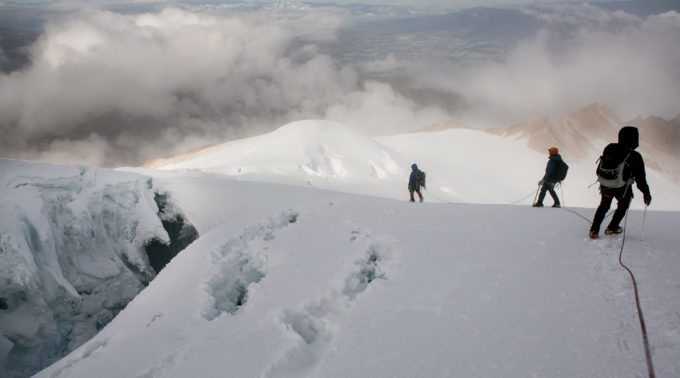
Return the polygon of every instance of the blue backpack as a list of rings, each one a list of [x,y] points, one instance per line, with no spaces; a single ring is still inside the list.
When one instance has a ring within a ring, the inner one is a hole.
[[[562,160],[561,159],[555,161],[556,165],[554,170],[551,175],[552,180],[556,182],[560,182],[564,180],[566,178],[567,172],[569,168],[567,164]]]

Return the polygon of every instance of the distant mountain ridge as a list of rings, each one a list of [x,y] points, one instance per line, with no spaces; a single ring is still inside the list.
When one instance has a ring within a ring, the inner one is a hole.
[[[651,116],[646,118],[638,117],[630,121],[624,122],[608,106],[595,103],[565,117],[550,117],[510,126],[485,130],[491,134],[518,139],[526,139],[528,148],[544,153],[550,146],[557,146],[565,157],[573,161],[579,161],[601,151],[606,144],[616,142],[620,128],[626,125],[638,126],[640,133],[640,146],[638,150],[642,153],[648,166],[660,172],[665,178],[680,184],[680,156],[677,152],[677,147],[680,143],[680,115],[669,121],[659,117]],[[459,128],[471,128],[455,122],[445,122],[418,130],[428,132]]]
[[[623,122],[608,107],[598,104],[594,104],[565,117],[547,118],[530,122],[517,124],[506,128],[500,128],[489,130],[494,134],[504,136],[515,136],[528,139],[527,147],[544,153],[550,146],[558,146],[561,151],[573,158],[580,159],[587,156],[590,152],[600,150],[601,146],[597,145],[598,141],[609,141],[616,137]]]

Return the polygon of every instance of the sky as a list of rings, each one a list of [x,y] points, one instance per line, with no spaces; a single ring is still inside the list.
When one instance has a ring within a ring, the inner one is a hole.
[[[324,119],[341,122],[371,135],[393,134],[452,119],[474,127],[508,126],[549,116],[563,116],[596,102],[610,106],[623,120],[652,115],[671,119],[680,113],[675,100],[680,97],[680,17],[676,11],[650,15],[639,15],[597,5],[574,2],[508,10],[498,16],[482,15],[484,22],[471,22],[473,33],[466,35],[458,23],[443,23],[439,27],[418,25],[419,17],[449,17],[430,13],[417,16],[397,8],[364,8],[344,6],[306,6],[292,2],[283,7],[248,3],[142,3],[106,9],[64,3],[31,7],[26,14],[40,17],[44,30],[27,49],[28,63],[18,71],[0,73],[0,129],[2,156],[20,159],[105,166],[140,165],[152,158],[174,156],[196,147],[260,134],[297,119]],[[0,19],[16,27],[15,6],[0,7]],[[533,25],[516,33],[517,25]],[[0,62],[10,56],[0,51]]]
[[[465,8],[475,6],[510,6],[541,3],[541,0],[455,0],[451,1],[439,0],[380,0],[366,3],[378,5],[415,6],[419,7],[424,6],[440,8]],[[116,3],[108,0],[25,0],[4,0],[3,3],[42,4],[67,3],[100,4],[109,4]],[[127,3],[139,3],[143,4],[154,3],[171,3],[180,4],[203,3],[219,3],[219,0],[128,0]],[[313,0],[309,1],[295,0],[288,0],[287,3],[306,3],[329,4],[351,4],[362,3],[352,0]],[[276,3],[281,2],[274,0],[262,0],[261,3]],[[246,3],[250,1],[229,1],[233,3]],[[580,0],[566,0],[565,2],[575,2]],[[609,0],[612,1],[622,1],[620,0]]]

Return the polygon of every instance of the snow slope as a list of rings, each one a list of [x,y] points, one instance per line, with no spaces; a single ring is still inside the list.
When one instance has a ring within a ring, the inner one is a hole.
[[[644,376],[647,371],[631,282],[617,262],[621,236],[592,241],[586,235],[593,209],[536,209],[524,206],[425,203],[421,204],[286,185],[237,181],[233,178],[201,173],[158,172],[154,183],[170,192],[182,208],[200,209],[187,217],[199,226],[202,236],[172,261],[145,290],[98,335],[65,358],[39,373],[35,377],[357,377],[621,377]],[[676,226],[680,212],[647,212],[645,240],[641,242],[643,212],[630,211],[623,258],[637,276],[657,376],[680,376],[680,307]]]
[[[31,240],[22,225],[34,225],[42,244],[59,243],[71,228],[81,236],[52,249],[70,258],[54,258],[34,269],[27,298],[45,298],[54,290],[69,292],[70,280],[54,274],[72,261],[86,261],[96,271],[121,257],[97,251],[97,240],[111,225],[96,219],[113,220],[114,229],[133,230],[101,242],[106,250],[121,251],[148,264],[140,248],[150,239],[168,240],[154,193],[166,193],[171,199],[170,214],[180,209],[201,237],[172,261],[99,335],[36,376],[55,377],[182,377],[192,375],[212,377],[355,376],[585,376],[638,376],[647,371],[630,280],[617,262],[621,237],[591,241],[585,237],[599,196],[593,182],[593,163],[573,163],[561,194],[567,209],[529,208],[548,156],[527,149],[526,141],[461,129],[370,138],[333,122],[303,121],[289,124],[272,133],[219,146],[158,163],[162,170],[136,169],[127,172],[2,161],[3,222],[3,278],[12,277],[43,258],[42,250],[28,243],[19,249],[15,241]],[[679,376],[680,323],[677,243],[673,237],[678,211],[655,212],[680,208],[677,186],[648,170],[654,200],[646,218],[646,239],[641,241],[643,212],[631,210],[624,256],[638,276],[658,376]],[[51,324],[66,317],[40,306],[34,317],[42,322],[19,322],[30,310],[18,311],[10,301],[19,280],[0,289],[3,349],[11,367],[56,356],[10,346],[30,346],[44,330],[60,335],[47,326],[15,331],[14,325]],[[429,173],[425,204],[407,204],[406,181],[412,161]],[[75,287],[74,303],[90,289]],[[76,315],[90,320],[89,312],[76,308]],[[632,209],[642,209],[641,199],[636,197]],[[33,215],[30,222],[23,221],[22,213]],[[104,298],[119,298],[105,290]],[[21,261],[6,258],[21,254]]]
[[[235,177],[241,180],[275,182],[398,199],[407,198],[406,184],[412,163],[417,163],[421,169],[427,172],[429,193],[425,194],[427,201],[466,203],[506,204],[513,203],[536,190],[538,181],[543,177],[548,155],[540,153],[527,148],[528,137],[505,137],[469,129],[453,129],[436,132],[415,133],[373,138],[359,133],[343,125],[326,121],[307,120],[288,124],[271,133],[212,147],[192,154],[155,162],[154,167],[165,170],[186,170],[216,173]],[[564,154],[563,158],[570,166],[568,177],[559,191],[564,203],[571,206],[592,207],[599,202],[598,185],[592,185],[595,181],[595,163],[599,155],[592,153],[589,157],[576,159]],[[663,210],[680,210],[680,186],[664,178],[648,166],[647,172],[653,198],[653,208]],[[595,140],[590,142],[600,151],[618,136],[614,133],[609,140]],[[633,208],[641,209],[644,205],[639,201],[633,203]]]

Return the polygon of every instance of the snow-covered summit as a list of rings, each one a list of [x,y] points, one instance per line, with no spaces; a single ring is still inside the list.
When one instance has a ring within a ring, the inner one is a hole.
[[[387,174],[402,172],[393,158],[394,153],[370,138],[340,124],[326,121],[309,120],[290,123],[270,133],[209,148],[190,155],[186,155],[178,161],[170,161],[166,164],[158,164],[159,168],[167,170],[196,168],[229,175],[260,175],[267,174],[282,177],[297,176],[301,173],[311,178],[332,179],[345,179],[373,177],[384,178]]]
[[[409,167],[402,164],[403,158],[394,150],[370,137],[337,123],[318,120],[306,120],[291,123],[283,126],[272,132],[260,136],[234,141],[204,149],[197,152],[170,159],[154,161],[149,167],[165,170],[197,170],[233,176],[242,180],[257,181],[270,181],[289,184],[314,186],[319,188],[355,190],[359,187],[373,194],[390,191],[384,180],[388,180],[408,174]]]

